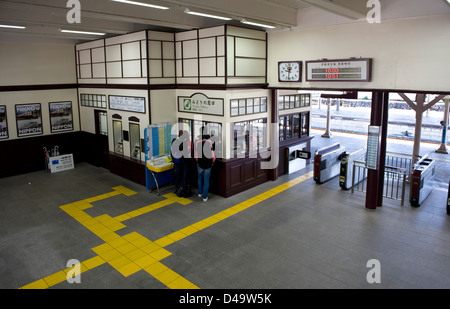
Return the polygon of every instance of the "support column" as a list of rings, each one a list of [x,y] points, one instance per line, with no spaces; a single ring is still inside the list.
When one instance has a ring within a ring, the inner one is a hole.
[[[330,127],[331,109],[331,100],[329,97],[327,100],[327,114],[326,129],[325,133],[321,136],[325,138],[330,138],[331,136],[330,131]]]
[[[279,90],[275,89],[271,89],[271,106],[270,121],[271,125],[267,127],[270,131],[271,149],[272,156],[276,155],[277,157],[279,154],[279,116],[278,103],[279,105],[278,98]],[[269,174],[270,180],[274,181],[278,179],[278,164],[272,169],[270,170]],[[272,160],[275,158],[271,158]]]
[[[442,123],[441,123],[443,127],[442,130],[442,138],[440,147],[436,150],[437,153],[441,153],[448,154],[447,145],[446,147],[447,139],[447,132],[448,124],[449,112],[449,108],[450,96],[448,96],[443,99],[444,101],[444,118]]]
[[[382,95],[382,108],[381,133],[381,137],[379,155],[379,169],[377,197],[377,207],[382,207],[383,203],[384,178],[385,167],[387,146],[388,121],[389,99],[389,93],[385,91]]]
[[[384,183],[384,170],[385,164],[380,164],[381,158],[378,154],[378,170],[368,169],[366,198],[365,207],[369,210],[374,210],[382,204],[382,195],[383,185],[379,186]],[[384,145],[384,153],[386,149],[386,139],[383,143],[383,132],[387,130],[387,113],[385,113],[386,119],[384,122],[383,112],[387,103],[384,99],[388,99],[388,95],[389,94],[377,91],[372,93],[371,117],[370,121],[370,125],[378,126],[382,127],[380,141],[379,154],[383,151],[382,148]]]

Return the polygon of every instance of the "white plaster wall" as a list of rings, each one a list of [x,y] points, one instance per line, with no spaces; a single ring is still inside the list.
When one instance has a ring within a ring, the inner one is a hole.
[[[0,85],[4,86],[19,85],[67,84],[76,83],[75,53],[73,45],[43,44],[12,41],[0,41]]]
[[[448,74],[450,70],[450,62],[448,56],[450,48],[450,14],[442,14],[433,16],[384,20],[378,24],[370,24],[365,22],[341,24],[328,26],[305,28],[290,31],[270,32],[268,40],[268,83],[273,87],[344,88],[416,90],[441,91],[450,91],[450,85]],[[373,69],[372,82],[366,83],[324,82],[305,83],[305,62],[303,66],[303,83],[279,83],[277,69],[278,61],[298,60],[307,61],[325,58],[330,59],[345,59],[352,57],[373,58]]]
[[[144,139],[144,130],[149,125],[148,106],[148,92],[144,90],[116,89],[92,88],[79,88],[79,94],[87,94],[106,95],[107,103],[108,107],[106,109],[90,107],[80,106],[81,130],[90,133],[95,134],[95,127],[94,110],[97,109],[106,111],[108,120],[108,136],[109,150],[114,153],[113,120],[112,115],[117,114],[122,117],[122,130],[129,131],[129,117],[133,116],[139,118],[140,132],[140,138]],[[145,113],[139,113],[110,109],[109,108],[109,95],[139,97],[145,97],[146,111]],[[124,156],[130,157],[130,148],[129,141],[123,141]],[[141,160],[145,160],[145,154],[141,151]]]
[[[5,105],[7,112],[7,121],[9,138],[0,141],[4,141],[18,138],[17,127],[15,116],[15,105],[20,104],[24,104],[41,103],[41,114],[42,118],[43,134],[28,136],[29,137],[33,137],[45,135],[66,133],[71,132],[75,132],[80,130],[80,123],[78,113],[78,106],[77,93],[76,89],[68,89],[64,90],[49,90],[31,91],[9,92],[0,92],[0,105]],[[51,102],[66,102],[71,100],[72,104],[72,114],[74,130],[57,133],[52,133],[50,125],[49,104]],[[20,137],[21,139],[28,137]]]

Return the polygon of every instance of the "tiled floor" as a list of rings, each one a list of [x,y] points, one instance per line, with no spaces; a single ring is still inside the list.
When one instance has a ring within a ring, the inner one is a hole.
[[[292,175],[280,177],[276,182],[269,182],[228,199],[212,195],[206,204],[194,195],[188,200],[178,199],[166,191],[161,197],[149,192],[144,187],[87,164],[78,164],[74,170],[53,174],[40,172],[0,179],[0,288],[40,287],[53,289],[114,288],[138,288],[161,289],[168,288],[235,289],[365,288],[450,288],[450,219],[445,210],[447,188],[438,185],[421,207],[413,208],[407,203],[402,207],[399,202],[387,200],[382,208],[368,212],[364,207],[364,195],[341,190],[334,180],[318,186],[311,178],[311,166]],[[72,269],[66,264],[71,258],[81,262],[81,283],[68,284],[65,274]],[[379,261],[381,283],[368,284],[367,275],[372,269],[366,265],[371,258]]]

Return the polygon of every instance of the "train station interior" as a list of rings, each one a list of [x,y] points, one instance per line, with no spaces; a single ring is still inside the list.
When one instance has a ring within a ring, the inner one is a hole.
[[[450,93],[448,53],[450,49],[450,0],[225,0],[94,0],[4,0],[0,6],[0,289],[140,289],[163,290],[204,290],[391,289],[450,289],[450,140],[448,136]],[[195,146],[198,139],[210,140],[216,161],[211,166],[207,199],[200,194]],[[174,146],[181,136],[192,143],[185,168],[189,171],[180,191],[177,186],[180,167]],[[232,303],[233,299],[215,298],[211,304]]]

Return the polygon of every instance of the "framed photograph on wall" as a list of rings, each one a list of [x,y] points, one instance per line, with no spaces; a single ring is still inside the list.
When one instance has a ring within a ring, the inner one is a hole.
[[[5,139],[9,138],[8,132],[7,117],[6,110],[6,106],[2,105],[0,105],[0,139]]]
[[[21,104],[15,106],[16,110],[16,118],[18,137],[22,137],[27,136],[43,134],[42,118],[41,103],[35,103],[33,104]]]
[[[49,102],[50,123],[51,131],[52,133],[68,131],[72,131],[74,128],[73,123],[72,104],[71,100],[66,102]]]

